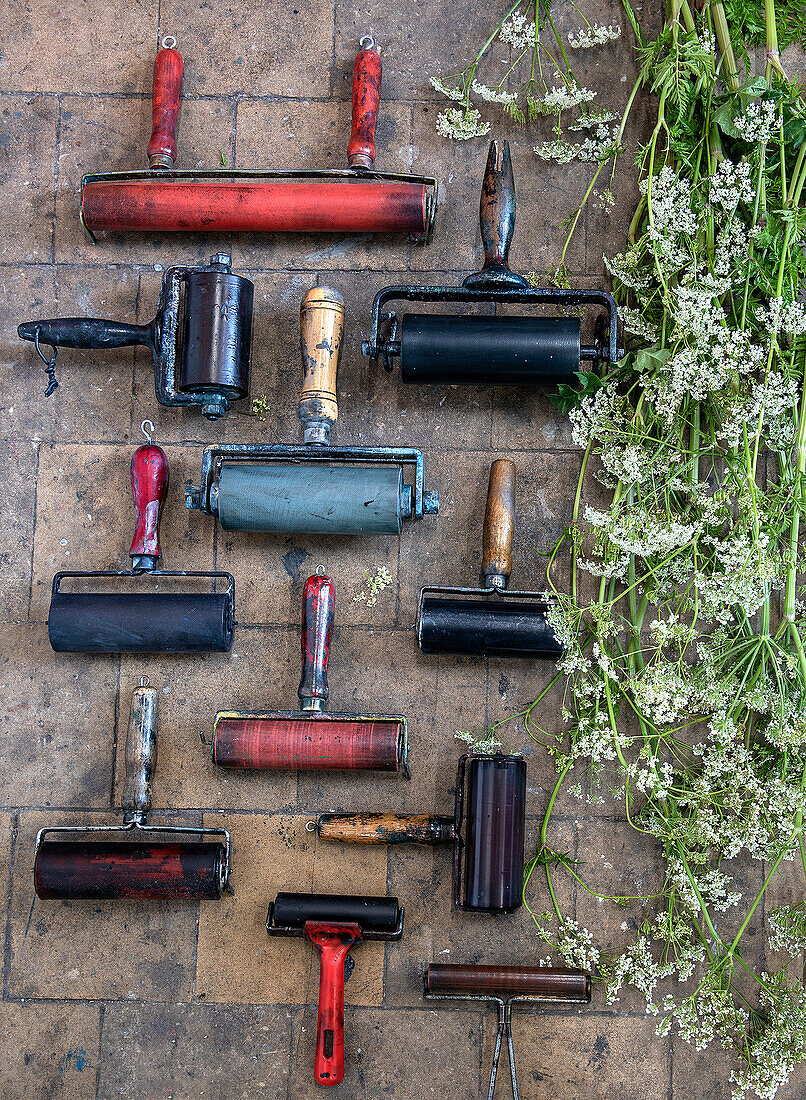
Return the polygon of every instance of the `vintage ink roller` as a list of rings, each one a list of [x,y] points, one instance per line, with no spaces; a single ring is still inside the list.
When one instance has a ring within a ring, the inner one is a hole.
[[[507,585],[512,567],[512,550],[516,469],[514,462],[508,459],[498,459],[491,464],[483,533],[484,542],[482,572],[485,587],[480,589],[430,586],[421,589],[417,617],[417,638],[420,649],[427,653],[449,652],[510,657],[539,657],[557,660],[562,651],[546,618],[547,605],[543,593],[508,590]]]
[[[508,1049],[512,1089],[512,1100],[519,1100],[511,1022],[511,1004],[518,1002],[543,1002],[547,1004],[587,1004],[591,998],[591,976],[586,971],[535,966],[472,964],[432,964],[427,969],[424,982],[426,999],[444,999],[474,1001],[492,1001],[498,1005],[498,1030],[491,1071],[488,1100],[493,1100],[502,1043],[505,1037]]]
[[[327,667],[334,614],[334,588],[330,577],[318,574],[305,581],[302,626],[302,675],[298,691],[301,708],[299,712],[222,712],[216,715],[211,750],[213,763],[221,767],[259,769],[340,770],[374,770],[399,772],[409,779],[407,752],[407,725],[405,717],[384,715],[360,716],[327,712],[325,708],[329,695]]]
[[[82,181],[81,220],[91,236],[97,230],[128,231],[409,233],[415,240],[429,240],[436,206],[436,180],[432,177],[374,171],[375,133],[381,86],[381,61],[372,38],[364,37],[353,72],[352,131],[347,150],[348,168],[312,170],[176,170],[176,128],[180,102],[183,64],[179,52],[164,40],[155,62],[153,92],[153,132],[148,148],[149,170],[86,175]]]
[[[439,493],[425,491],[422,452],[410,448],[330,447],[331,429],[338,416],[336,382],[344,319],[344,300],[337,290],[317,286],[307,293],[300,306],[303,376],[299,415],[303,431],[304,446],[241,444],[218,445],[204,448],[200,485],[186,487],[186,506],[217,516],[224,530],[291,534],[400,535],[404,521],[438,513]],[[411,468],[411,485],[404,480],[405,469]]]
[[[537,290],[508,267],[508,256],[515,220],[515,190],[508,142],[492,141],[482,188],[480,216],[485,258],[483,269],[467,277],[461,287],[391,286],[379,291],[373,303],[370,341],[363,343],[363,353],[373,361],[381,359],[389,372],[399,356],[403,383],[435,385],[482,384],[505,385],[540,385],[559,382],[573,382],[583,360],[594,366],[617,360],[623,354],[617,347],[617,311],[614,299],[607,292],[558,289]],[[606,311],[596,317],[594,344],[582,346],[580,317],[485,316],[405,313],[399,323],[395,312],[384,312],[388,303],[395,301],[428,302],[475,305],[492,302],[518,306],[537,304],[568,307],[599,306]]]
[[[522,758],[497,753],[461,756],[458,768],[454,817],[378,814],[325,814],[307,826],[324,840],[377,844],[417,843],[429,845],[451,842],[454,849],[454,908],[493,913],[511,912],[522,905],[526,791],[526,763]],[[461,866],[464,855],[464,882]]]
[[[54,375],[58,347],[104,350],[140,345],[150,348],[153,358],[156,396],[160,404],[171,407],[197,406],[209,420],[222,416],[234,401],[249,395],[249,387],[254,283],[231,272],[230,256],[222,253],[213,256],[208,267],[174,267],[165,272],[156,316],[148,326],[91,318],[66,318],[25,322],[18,327],[18,336],[34,343],[50,378],[46,396],[58,386]],[[42,353],[40,344],[54,348],[50,360]]]
[[[305,937],[316,947],[320,958],[320,976],[317,1031],[314,1076],[317,1083],[326,1086],[337,1085],[344,1077],[344,991],[345,965],[350,948],[363,940],[398,940],[402,935],[404,911],[395,897],[379,897],[293,893],[279,893],[269,906],[266,925],[269,936]]]
[[[49,639],[53,649],[59,652],[226,652],[232,647],[234,614],[234,578],[227,572],[164,571],[157,568],[161,553],[159,537],[159,520],[168,485],[168,463],[164,450],[150,442],[136,449],[131,462],[131,480],[136,526],[129,554],[132,560],[132,570],[112,571],[61,571],[54,576],[48,622]],[[195,586],[203,580],[227,583],[227,592],[138,591],[141,577],[158,584],[167,579],[171,588],[175,578],[192,578]],[[134,582],[130,591],[104,592],[62,591],[65,579],[125,578]]]
[[[184,826],[157,826],[146,823],[152,802],[152,785],[157,753],[156,725],[158,693],[153,687],[141,686],[133,691],[126,748],[126,782],[123,800],[123,824],[71,827],[50,827],[40,830],[35,841],[34,880],[37,897],[45,899],[80,899],[171,900],[219,899],[229,888],[231,839],[227,830]],[[127,840],[47,840],[54,835],[119,835],[128,834]],[[162,839],[169,836],[187,836],[195,839],[182,841]],[[217,837],[216,843],[205,843],[203,837]]]

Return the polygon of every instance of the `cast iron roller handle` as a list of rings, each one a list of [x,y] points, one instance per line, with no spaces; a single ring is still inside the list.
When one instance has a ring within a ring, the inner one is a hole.
[[[131,462],[131,484],[136,527],[129,553],[138,568],[154,569],[161,554],[159,538],[159,521],[168,486],[169,472],[167,457],[159,446],[149,443],[140,447],[134,452]]]
[[[512,546],[514,531],[514,506],[516,475],[515,463],[508,459],[498,459],[491,464],[483,531],[483,575],[487,584],[493,587],[505,588],[512,569]]]
[[[66,347],[80,349],[108,349],[139,345],[153,347],[153,325],[134,325],[112,320],[89,318],[60,318],[25,322],[18,326],[18,335],[23,339],[33,342],[37,336],[40,344],[55,347]]]
[[[375,131],[380,98],[382,71],[380,55],[374,48],[360,50],[355,62],[353,74],[352,105],[352,129],[347,151],[348,162],[351,167],[371,169],[375,159]]]
[[[516,211],[516,200],[513,171],[508,141],[495,140],[491,142],[483,180],[480,203],[480,227],[485,256],[483,272],[509,272],[508,260],[509,250],[514,230]]]
[[[318,817],[316,830],[320,839],[348,843],[377,844],[412,843],[432,845],[455,840],[454,818],[425,815],[399,815],[387,813],[368,814],[325,814]]]
[[[305,295],[300,308],[300,343],[303,377],[299,410],[300,421],[306,432],[306,442],[329,443],[330,426],[339,417],[336,388],[338,365],[344,329],[344,299],[338,291],[329,287],[314,287]],[[312,438],[308,438],[308,431],[312,432]]]
[[[175,48],[161,48],[155,57],[152,99],[152,132],[147,151],[150,168],[173,168],[177,155],[176,135],[181,96],[183,72],[183,59]]]
[[[142,686],[135,689],[132,696],[125,756],[126,768],[126,781],[123,799],[124,821],[128,823],[134,821],[143,824],[152,805],[152,784],[156,763],[157,748],[156,733],[158,694],[155,688]]]
[[[302,675],[298,691],[303,710],[322,710],[329,696],[327,669],[330,641],[334,618],[334,587],[330,577],[315,574],[305,582],[301,641],[302,645]]]

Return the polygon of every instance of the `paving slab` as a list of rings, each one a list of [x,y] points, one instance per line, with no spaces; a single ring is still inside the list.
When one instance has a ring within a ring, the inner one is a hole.
[[[95,1100],[99,1064],[100,1006],[90,1004],[18,1003],[6,1002],[0,1020],[0,1048],[4,1052],[0,1071],[0,1094],[20,1100]]]

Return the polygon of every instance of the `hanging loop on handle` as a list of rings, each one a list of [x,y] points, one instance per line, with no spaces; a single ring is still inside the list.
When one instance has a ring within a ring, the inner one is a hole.
[[[45,365],[43,369],[48,377],[48,384],[45,393],[46,397],[50,396],[59,385],[55,375],[55,366],[58,349],[54,344],[52,347],[52,355],[48,360],[41,350],[39,340],[41,331],[41,327],[37,326],[34,335],[34,339],[35,349],[40,358]]]
[[[157,689],[146,686],[139,686],[133,691],[130,712],[126,748],[126,782],[123,798],[124,824],[144,825],[152,803],[152,782],[156,765],[157,745],[156,734],[158,699]]]
[[[375,132],[381,92],[382,69],[380,56],[375,47],[374,41],[370,37],[371,46],[363,47],[367,37],[361,39],[362,48],[356,59],[353,72],[352,103],[352,130],[347,152],[348,163],[351,168],[370,170],[375,159]]]
[[[483,561],[482,570],[486,585],[493,588],[505,589],[512,570],[512,547],[514,531],[514,503],[516,476],[516,465],[511,459],[497,459],[491,464],[483,531]]]

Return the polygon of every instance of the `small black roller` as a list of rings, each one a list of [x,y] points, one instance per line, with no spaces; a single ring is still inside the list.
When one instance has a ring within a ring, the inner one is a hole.
[[[92,652],[107,653],[130,652],[226,652],[231,648],[233,636],[232,597],[226,593],[75,593],[56,591],[52,598],[48,621],[49,638],[53,649],[59,652]]]
[[[271,927],[302,929],[307,921],[326,923],[356,923],[364,933],[393,934],[399,926],[401,910],[397,898],[343,895],[293,893],[279,893],[274,903],[271,918]]]
[[[424,653],[448,652],[511,657],[536,657],[557,659],[563,652],[546,617],[547,604],[523,603],[507,597],[474,600],[427,596],[422,599],[418,631],[418,643]]]

